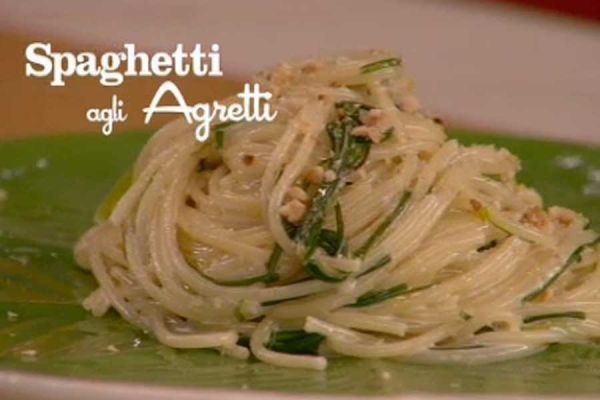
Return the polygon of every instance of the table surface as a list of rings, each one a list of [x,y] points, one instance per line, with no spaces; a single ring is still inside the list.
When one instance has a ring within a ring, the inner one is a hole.
[[[127,41],[149,50],[170,50],[178,43],[220,43],[226,76],[222,79],[176,78],[176,82],[187,97],[195,103],[235,93],[243,81],[255,71],[283,60],[355,48],[389,48],[402,55],[410,74],[416,78],[418,95],[429,110],[456,125],[511,132],[528,135],[600,143],[600,32],[599,24],[484,2],[461,0],[403,0],[278,2],[273,0],[246,2],[223,1],[210,3],[186,0],[132,2],[57,0],[51,2],[27,0],[3,0],[0,4],[0,44],[4,57],[0,67],[0,137],[15,137],[64,132],[100,132],[99,126],[86,122],[85,111],[93,107],[108,107],[113,92],[125,101],[129,120],[117,130],[145,129],[141,109],[147,105],[163,78],[133,78],[118,88],[102,87],[94,78],[71,78],[64,88],[49,87],[48,81],[24,77],[24,48],[32,41],[50,41],[57,50],[79,51],[118,48]],[[167,117],[153,120],[152,129],[164,123]]]

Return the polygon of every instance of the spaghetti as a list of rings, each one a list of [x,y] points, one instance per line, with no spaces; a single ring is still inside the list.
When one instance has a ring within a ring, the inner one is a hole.
[[[387,357],[426,362],[491,362],[525,356],[543,350],[549,343],[586,342],[600,336],[600,251],[583,215],[556,206],[545,211],[538,193],[515,182],[519,161],[507,151],[489,146],[463,146],[447,137],[441,124],[425,115],[412,94],[412,81],[404,75],[400,60],[387,53],[375,52],[284,65],[255,79],[274,95],[269,104],[279,114],[273,122],[221,122],[213,126],[209,142],[197,143],[191,127],[181,119],[168,124],[150,139],[133,168],[102,206],[97,225],[82,237],[75,250],[79,264],[91,270],[100,286],[83,303],[94,315],[101,316],[111,307],[131,323],[152,333],[160,342],[175,348],[214,348],[241,360],[251,356],[278,366],[325,369],[328,355],[338,354],[364,358]]]

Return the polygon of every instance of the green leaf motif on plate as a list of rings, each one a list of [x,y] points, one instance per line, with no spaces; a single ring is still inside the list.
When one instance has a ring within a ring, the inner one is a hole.
[[[407,364],[392,360],[360,360],[348,358],[334,358],[326,371],[319,372],[279,368],[254,361],[244,362],[224,357],[212,350],[173,350],[160,345],[155,340],[124,322],[113,311],[105,318],[94,318],[81,308],[80,302],[95,286],[93,278],[74,264],[71,248],[75,240],[91,225],[95,208],[109,191],[113,184],[132,163],[148,135],[141,132],[104,137],[100,135],[52,137],[0,142],[0,188],[7,191],[8,197],[0,206],[0,369],[28,371],[62,376],[215,388],[240,388],[301,393],[379,395],[412,392],[461,393],[595,394],[600,392],[600,345],[553,345],[545,352],[526,359],[492,365],[455,367],[451,366]],[[592,147],[455,131],[452,136],[466,143],[493,143],[508,148],[523,160],[522,181],[537,188],[544,196],[548,205],[557,204],[576,209],[591,218],[593,228],[600,231],[600,196],[583,196],[592,170],[600,170],[600,149]],[[560,162],[569,157],[578,161],[574,163]]]

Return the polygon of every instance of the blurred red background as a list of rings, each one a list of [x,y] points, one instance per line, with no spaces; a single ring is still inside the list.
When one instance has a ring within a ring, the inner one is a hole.
[[[561,13],[577,17],[591,20],[600,21],[600,0],[499,0],[505,2],[539,9],[557,13]]]

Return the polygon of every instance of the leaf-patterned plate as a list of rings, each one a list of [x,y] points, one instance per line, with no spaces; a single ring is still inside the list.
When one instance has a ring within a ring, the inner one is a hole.
[[[0,188],[7,193],[0,205],[0,398],[102,398],[103,393],[120,398],[188,399],[196,396],[219,397],[226,389],[228,398],[265,397],[264,391],[275,392],[274,399],[283,394],[365,396],[421,394],[450,396],[455,395],[592,395],[600,393],[600,345],[553,345],[546,352],[521,360],[481,366],[439,366],[408,364],[387,360],[334,359],[326,371],[319,372],[280,368],[258,362],[233,360],[210,350],[174,350],[160,345],[152,338],[125,323],[114,312],[102,319],[91,317],[79,304],[95,285],[91,275],[75,266],[72,254],[73,243],[91,224],[94,210],[121,173],[130,165],[148,136],[144,133],[130,133],[104,137],[99,135],[50,137],[0,142]],[[466,143],[492,143],[509,148],[523,160],[522,181],[537,188],[549,203],[573,208],[588,215],[600,231],[600,149],[586,146],[466,132],[452,132],[453,136]],[[176,392],[171,389],[140,384],[176,387]]]

